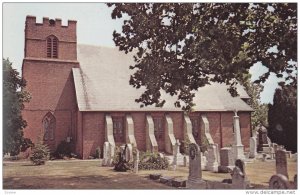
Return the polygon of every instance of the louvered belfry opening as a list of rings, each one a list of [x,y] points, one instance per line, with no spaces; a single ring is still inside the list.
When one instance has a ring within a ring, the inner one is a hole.
[[[47,57],[50,58],[58,58],[58,39],[54,36],[52,35],[48,37],[47,40]]]

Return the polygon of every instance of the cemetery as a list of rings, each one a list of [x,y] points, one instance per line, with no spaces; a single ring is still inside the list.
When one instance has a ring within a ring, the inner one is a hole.
[[[42,166],[32,166],[29,161],[4,161],[4,189],[17,188],[31,188],[35,189],[44,188],[64,188],[113,189],[117,188],[124,189],[297,189],[297,153],[292,154],[284,149],[284,147],[270,142],[262,127],[258,130],[259,134],[250,138],[250,151],[244,152],[239,131],[239,124],[238,117],[233,116],[234,122],[235,140],[231,147],[217,148],[219,146],[210,141],[206,151],[201,151],[199,145],[195,143],[185,144],[187,153],[180,153],[180,142],[176,139],[173,150],[173,155],[168,155],[161,153],[142,152],[131,144],[118,147],[105,142],[103,146],[103,158],[90,160],[60,160],[48,161]],[[28,178],[33,178],[38,179],[38,186],[33,183],[27,184]],[[54,184],[50,183],[56,181],[64,180],[64,185]],[[210,136],[209,130],[204,134]],[[27,171],[28,168],[35,171]]]

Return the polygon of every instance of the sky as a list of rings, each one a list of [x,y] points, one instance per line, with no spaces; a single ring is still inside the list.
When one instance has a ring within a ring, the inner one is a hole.
[[[112,34],[114,30],[121,32],[122,20],[115,20],[111,19],[111,14],[112,8],[107,7],[105,3],[3,3],[2,25],[3,31],[2,29],[3,53],[2,51],[3,58],[8,58],[13,64],[14,68],[21,72],[22,61],[24,56],[24,36],[25,20],[27,15],[31,15],[36,16],[38,23],[42,23],[42,17],[49,17],[50,19],[61,18],[63,25],[67,25],[67,20],[77,20],[77,42],[80,44],[96,45],[110,47],[115,47]],[[264,90],[261,94],[261,103],[273,103],[273,95],[277,85],[278,79],[275,75],[271,75],[264,85]],[[254,80],[267,71],[267,68],[258,63],[249,70],[252,75],[252,80]]]

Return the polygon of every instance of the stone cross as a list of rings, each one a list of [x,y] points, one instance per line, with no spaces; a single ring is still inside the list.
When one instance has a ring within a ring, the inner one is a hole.
[[[287,159],[286,152],[283,150],[280,149],[276,151],[276,156],[275,154],[276,162],[276,174],[281,174],[287,177],[288,179],[289,177],[288,178],[287,163]]]
[[[254,137],[250,137],[250,147],[249,158],[255,158],[257,154],[257,147],[256,138]]]
[[[200,149],[198,145],[194,143],[191,143],[189,146],[189,174],[187,183],[187,187],[190,188],[205,188],[205,183],[202,179],[201,160]]]
[[[233,147],[233,152],[235,160],[240,159],[245,159],[244,152],[244,147],[241,140],[241,133],[240,129],[239,116],[237,115],[237,111],[235,111],[235,116],[233,117],[234,131],[234,142],[235,140]]]
[[[210,171],[217,172],[218,172],[218,164],[217,157],[218,159],[217,151],[218,153],[217,148],[213,143],[213,145],[209,145],[208,148],[208,153],[207,164],[205,169]]]

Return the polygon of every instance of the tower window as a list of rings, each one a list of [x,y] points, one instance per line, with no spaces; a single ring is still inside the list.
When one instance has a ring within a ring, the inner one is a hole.
[[[58,40],[55,36],[51,35],[52,36],[47,37],[47,57],[50,58],[58,58]]]
[[[48,112],[45,116],[42,122],[43,124],[44,135],[44,139],[45,141],[49,140],[53,140],[54,138],[54,133],[56,126],[56,120],[54,116],[51,112]]]

